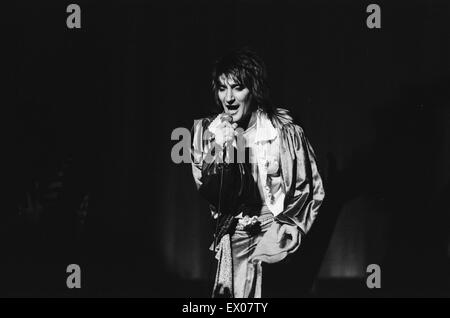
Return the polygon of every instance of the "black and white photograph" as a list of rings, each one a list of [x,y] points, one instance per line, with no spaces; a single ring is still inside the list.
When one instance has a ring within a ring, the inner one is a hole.
[[[450,9],[450,2],[442,0],[387,1],[335,0],[170,0],[54,1],[12,1],[5,4],[1,21],[4,83],[2,93],[4,136],[3,208],[0,217],[0,298],[151,298],[185,299],[173,305],[174,311],[216,313],[220,311],[266,312],[274,299],[361,298],[450,298]],[[224,308],[213,305],[218,297],[230,299]],[[256,297],[243,308],[238,301]]]

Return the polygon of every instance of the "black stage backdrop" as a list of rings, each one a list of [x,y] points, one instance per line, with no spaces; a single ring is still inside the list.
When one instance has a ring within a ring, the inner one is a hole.
[[[4,138],[3,208],[0,217],[1,271],[0,296],[82,296],[209,297],[212,255],[208,251],[213,229],[206,203],[197,195],[189,164],[176,164],[171,161],[172,131],[178,127],[192,128],[193,120],[209,114],[214,108],[210,85],[210,73],[213,60],[231,48],[250,45],[265,59],[268,68],[274,105],[290,109],[314,146],[327,189],[327,200],[302,249],[298,268],[299,296],[449,296],[449,209],[445,199],[450,198],[450,168],[449,31],[450,5],[444,1],[380,1],[382,29],[367,29],[366,1],[77,1],[81,9],[81,29],[66,28],[66,6],[71,2],[27,1],[4,5],[1,17],[4,89],[2,95]],[[380,264],[383,288],[377,291],[366,288],[367,265]],[[82,289],[66,288],[67,264],[81,265]]]

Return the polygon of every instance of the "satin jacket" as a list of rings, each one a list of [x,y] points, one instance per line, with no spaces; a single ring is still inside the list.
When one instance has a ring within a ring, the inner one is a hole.
[[[284,196],[282,211],[275,216],[275,220],[280,222],[298,226],[303,235],[308,232],[314,221],[325,196],[324,186],[317,165],[315,154],[301,127],[293,123],[292,118],[286,109],[277,108],[270,117],[270,121],[277,132],[279,137],[279,163],[283,182]],[[195,121],[193,128],[192,159],[192,172],[198,189],[202,194],[202,189],[205,185],[202,178],[211,166],[204,163],[213,142],[208,128],[214,118],[206,118]],[[214,217],[216,202],[210,202],[211,210]]]

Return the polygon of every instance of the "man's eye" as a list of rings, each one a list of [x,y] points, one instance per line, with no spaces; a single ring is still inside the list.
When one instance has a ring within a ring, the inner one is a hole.
[[[243,85],[236,85],[235,88],[236,90],[241,91],[245,88],[244,87]]]
[[[219,86],[219,91],[223,91],[227,88],[225,86]]]

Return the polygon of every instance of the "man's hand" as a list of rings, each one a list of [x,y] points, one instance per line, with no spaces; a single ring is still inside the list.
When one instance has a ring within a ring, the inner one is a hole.
[[[286,249],[288,253],[295,251],[298,247],[301,236],[300,232],[297,226],[285,224],[283,224],[280,228],[278,232],[278,240],[277,242],[283,247],[290,239],[289,245],[285,246]]]
[[[236,137],[237,133],[235,130],[237,126],[237,124],[235,123],[231,124],[227,121],[224,121],[219,124],[216,128],[215,133],[215,141],[218,145],[223,146],[227,143],[231,143],[234,139]]]
[[[281,223],[275,220],[264,234],[260,241],[256,246],[255,250],[248,260],[251,262],[256,262],[260,261],[271,264],[272,263],[276,263],[282,261],[287,255],[295,252],[300,245],[301,237],[301,230],[296,226]]]

